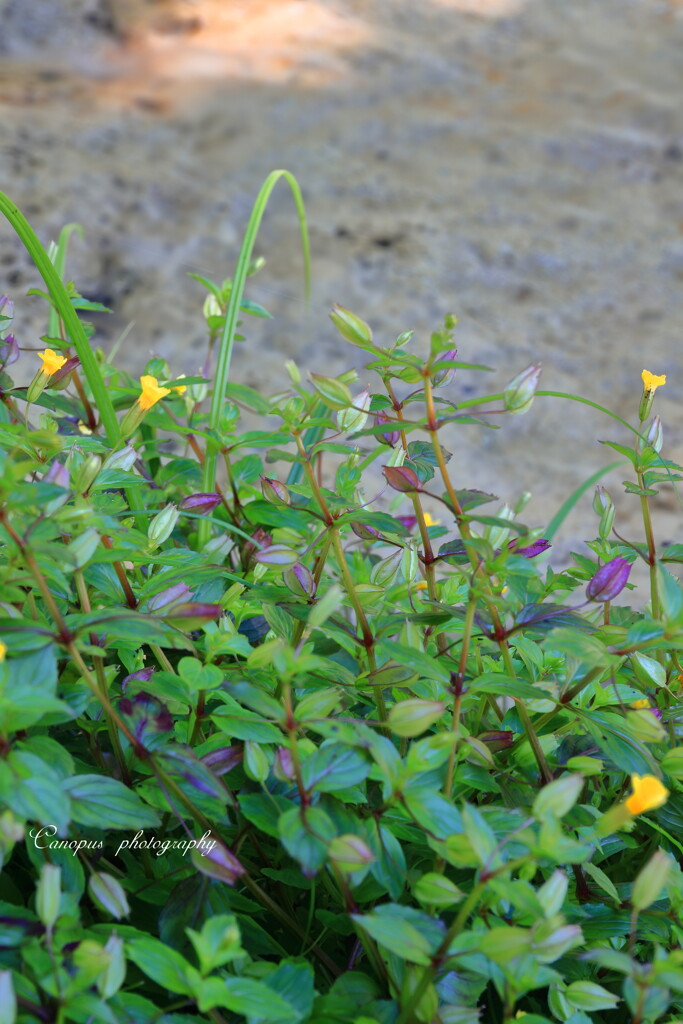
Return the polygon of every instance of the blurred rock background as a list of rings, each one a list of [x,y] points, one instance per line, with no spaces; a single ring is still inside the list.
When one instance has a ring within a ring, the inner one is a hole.
[[[683,459],[680,396],[683,380],[683,4],[669,0],[257,0],[0,0],[0,186],[21,207],[45,242],[70,220],[85,226],[85,243],[74,237],[69,270],[83,293],[113,307],[114,317],[98,316],[98,342],[106,348],[128,328],[120,356],[129,369],[140,372],[152,352],[169,358],[174,372],[195,372],[203,359],[202,291],[187,272],[230,277],[251,204],[264,177],[276,166],[292,170],[302,186],[309,216],[313,262],[313,299],[309,310],[303,304],[296,220],[285,185],[278,186],[256,248],[269,261],[247,292],[276,315],[272,322],[249,321],[247,343],[235,350],[234,378],[269,391],[285,386],[287,357],[316,372],[338,373],[352,358],[326,317],[335,300],[368,319],[380,341],[412,328],[422,345],[447,311],[459,315],[459,357],[493,367],[492,375],[460,372],[447,391],[454,398],[496,390],[525,365],[541,359],[547,389],[578,392],[634,420],[643,366],[669,377],[656,402],[665,424],[665,455]],[[627,440],[625,429],[585,406],[543,398],[525,416],[506,419],[500,431],[463,427],[448,435],[458,485],[485,487],[512,503],[524,489],[535,493],[524,519],[541,524],[587,476],[613,459],[597,439]],[[24,295],[38,281],[20,244],[7,227],[0,234],[0,291],[16,299],[19,340],[36,345],[46,323],[41,301]],[[590,492],[571,516],[556,547],[557,561],[595,531]],[[640,540],[638,498],[621,494],[626,468],[604,479],[618,505],[617,529]],[[671,486],[656,501],[659,539],[681,541],[679,505]]]

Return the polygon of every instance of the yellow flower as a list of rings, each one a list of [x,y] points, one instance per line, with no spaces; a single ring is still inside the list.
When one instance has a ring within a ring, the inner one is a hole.
[[[654,393],[658,387],[664,385],[666,382],[666,375],[656,375],[647,370],[642,370],[642,378],[645,391],[648,392]]]
[[[651,705],[648,699],[644,698],[640,698],[632,702],[631,705],[632,708],[638,710],[650,709]]]
[[[4,661],[6,656],[7,648],[6,644],[0,641],[0,664]]]
[[[658,808],[666,802],[669,792],[659,779],[651,775],[640,776],[634,773],[631,781],[633,793],[626,801],[626,807],[633,816]]]
[[[140,376],[141,394],[137,400],[139,408],[146,411],[167,395],[170,394],[171,389],[160,386],[157,379],[150,375]]]
[[[439,520],[433,519],[429,512],[424,512],[424,522],[427,527],[440,525],[441,521]]]
[[[414,584],[414,589],[419,591],[428,589],[428,585],[425,580],[421,580]]]
[[[50,377],[60,370],[67,361],[66,357],[60,355],[53,350],[48,348],[44,352],[39,354],[39,358],[41,359],[43,364],[40,373],[46,377]]]

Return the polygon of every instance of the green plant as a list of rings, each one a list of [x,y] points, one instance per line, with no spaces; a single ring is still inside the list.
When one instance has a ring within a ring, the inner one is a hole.
[[[471,489],[443,444],[443,432],[467,424],[486,429],[506,414],[526,413],[538,395],[540,367],[528,367],[500,394],[459,401],[458,378],[483,369],[457,360],[452,315],[421,350],[409,331],[381,345],[361,318],[338,306],[331,317],[348,344],[364,352],[374,390],[354,393],[355,370],[333,378],[289,367],[291,389],[272,398],[228,379],[238,315],[268,315],[244,295],[258,223],[276,176],[260,194],[233,281],[203,283],[209,348],[217,347],[218,377],[179,378],[158,358],[148,364],[139,386],[93,347],[79,312],[97,308],[61,279],[70,229],[48,255],[6,196],[0,204],[45,278],[50,319],[40,366],[28,388],[14,386],[8,372],[18,355],[9,300],[0,300],[0,574],[0,1021],[187,1024],[240,1018],[314,1024],[467,1024],[478,1021],[672,1022],[683,1013],[681,830],[683,590],[669,567],[683,560],[683,545],[656,548],[649,502],[659,485],[679,480],[680,467],[662,457],[661,423],[649,418],[659,379],[646,373],[636,428],[616,416],[625,436],[612,446],[634,471],[625,488],[642,504],[645,542],[625,540],[615,529],[614,504],[603,486],[596,489],[597,536],[566,570],[553,569],[544,557],[578,491],[544,532],[520,521],[525,501],[487,511],[495,496]],[[650,592],[643,609],[627,604],[634,559],[650,569]],[[244,409],[265,420],[261,429],[240,429]],[[296,181],[289,176],[305,237],[305,219]]]

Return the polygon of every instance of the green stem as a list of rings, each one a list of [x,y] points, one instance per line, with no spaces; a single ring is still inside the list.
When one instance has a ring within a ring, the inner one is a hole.
[[[82,325],[58,273],[37,236],[24,216],[4,192],[0,192],[0,211],[7,219],[21,240],[42,277],[55,304],[81,364],[99,412],[109,443],[114,445],[119,437],[119,427],[109,393],[102,378],[98,364]]]
[[[215,378],[209,417],[209,430],[217,435],[222,416],[236,329],[253,249],[263,216],[271,194],[278,181],[284,177],[290,187],[297,210],[304,261],[306,300],[310,292],[310,255],[305,210],[300,189],[295,177],[287,170],[279,169],[268,175],[255,201],[245,232],[236,266],[223,329],[219,344]],[[203,491],[208,493],[216,490],[217,448],[212,446],[206,452],[203,474]],[[209,538],[210,524],[201,520],[198,532],[198,545],[201,550]]]
[[[648,497],[641,494],[641,506],[644,528],[648,549],[648,557],[652,613],[653,619],[659,619],[661,613],[660,608],[656,562],[656,548]],[[639,488],[644,489],[645,485],[642,471],[638,470],[637,475]]]

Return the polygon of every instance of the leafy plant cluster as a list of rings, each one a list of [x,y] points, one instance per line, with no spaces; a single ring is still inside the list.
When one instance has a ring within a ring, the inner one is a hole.
[[[461,401],[459,382],[482,368],[458,361],[453,316],[424,343],[403,332],[394,342],[377,341],[363,319],[337,306],[331,315],[342,337],[367,360],[360,391],[355,370],[332,378],[288,364],[289,390],[269,397],[228,378],[239,317],[268,314],[243,296],[260,216],[280,172],[269,178],[255,206],[233,281],[204,280],[208,354],[203,374],[182,379],[160,358],[150,361],[139,384],[94,347],[82,314],[97,308],[63,280],[69,228],[48,252],[6,196],[0,206],[44,277],[49,313],[41,352],[24,343],[9,299],[0,303],[0,1021],[124,1024],[262,1021],[286,1024],[434,1024],[670,1022],[683,1018],[682,709],[683,590],[672,569],[683,559],[683,546],[657,547],[649,508],[659,486],[679,480],[680,468],[662,456],[662,423],[650,414],[661,379],[646,371],[634,427],[620,418],[619,460],[631,469],[625,488],[643,507],[644,541],[621,537],[608,491],[595,489],[596,537],[560,572],[548,563],[548,548],[579,491],[544,531],[523,524],[524,496],[515,507],[467,486],[467,470],[443,445],[444,430],[488,429],[503,417],[527,412],[539,391],[540,366],[524,369],[502,393]],[[637,559],[650,569],[650,593],[631,602],[629,572]],[[21,348],[35,378],[24,388],[10,378]],[[285,174],[292,188],[306,236],[299,187]]]

